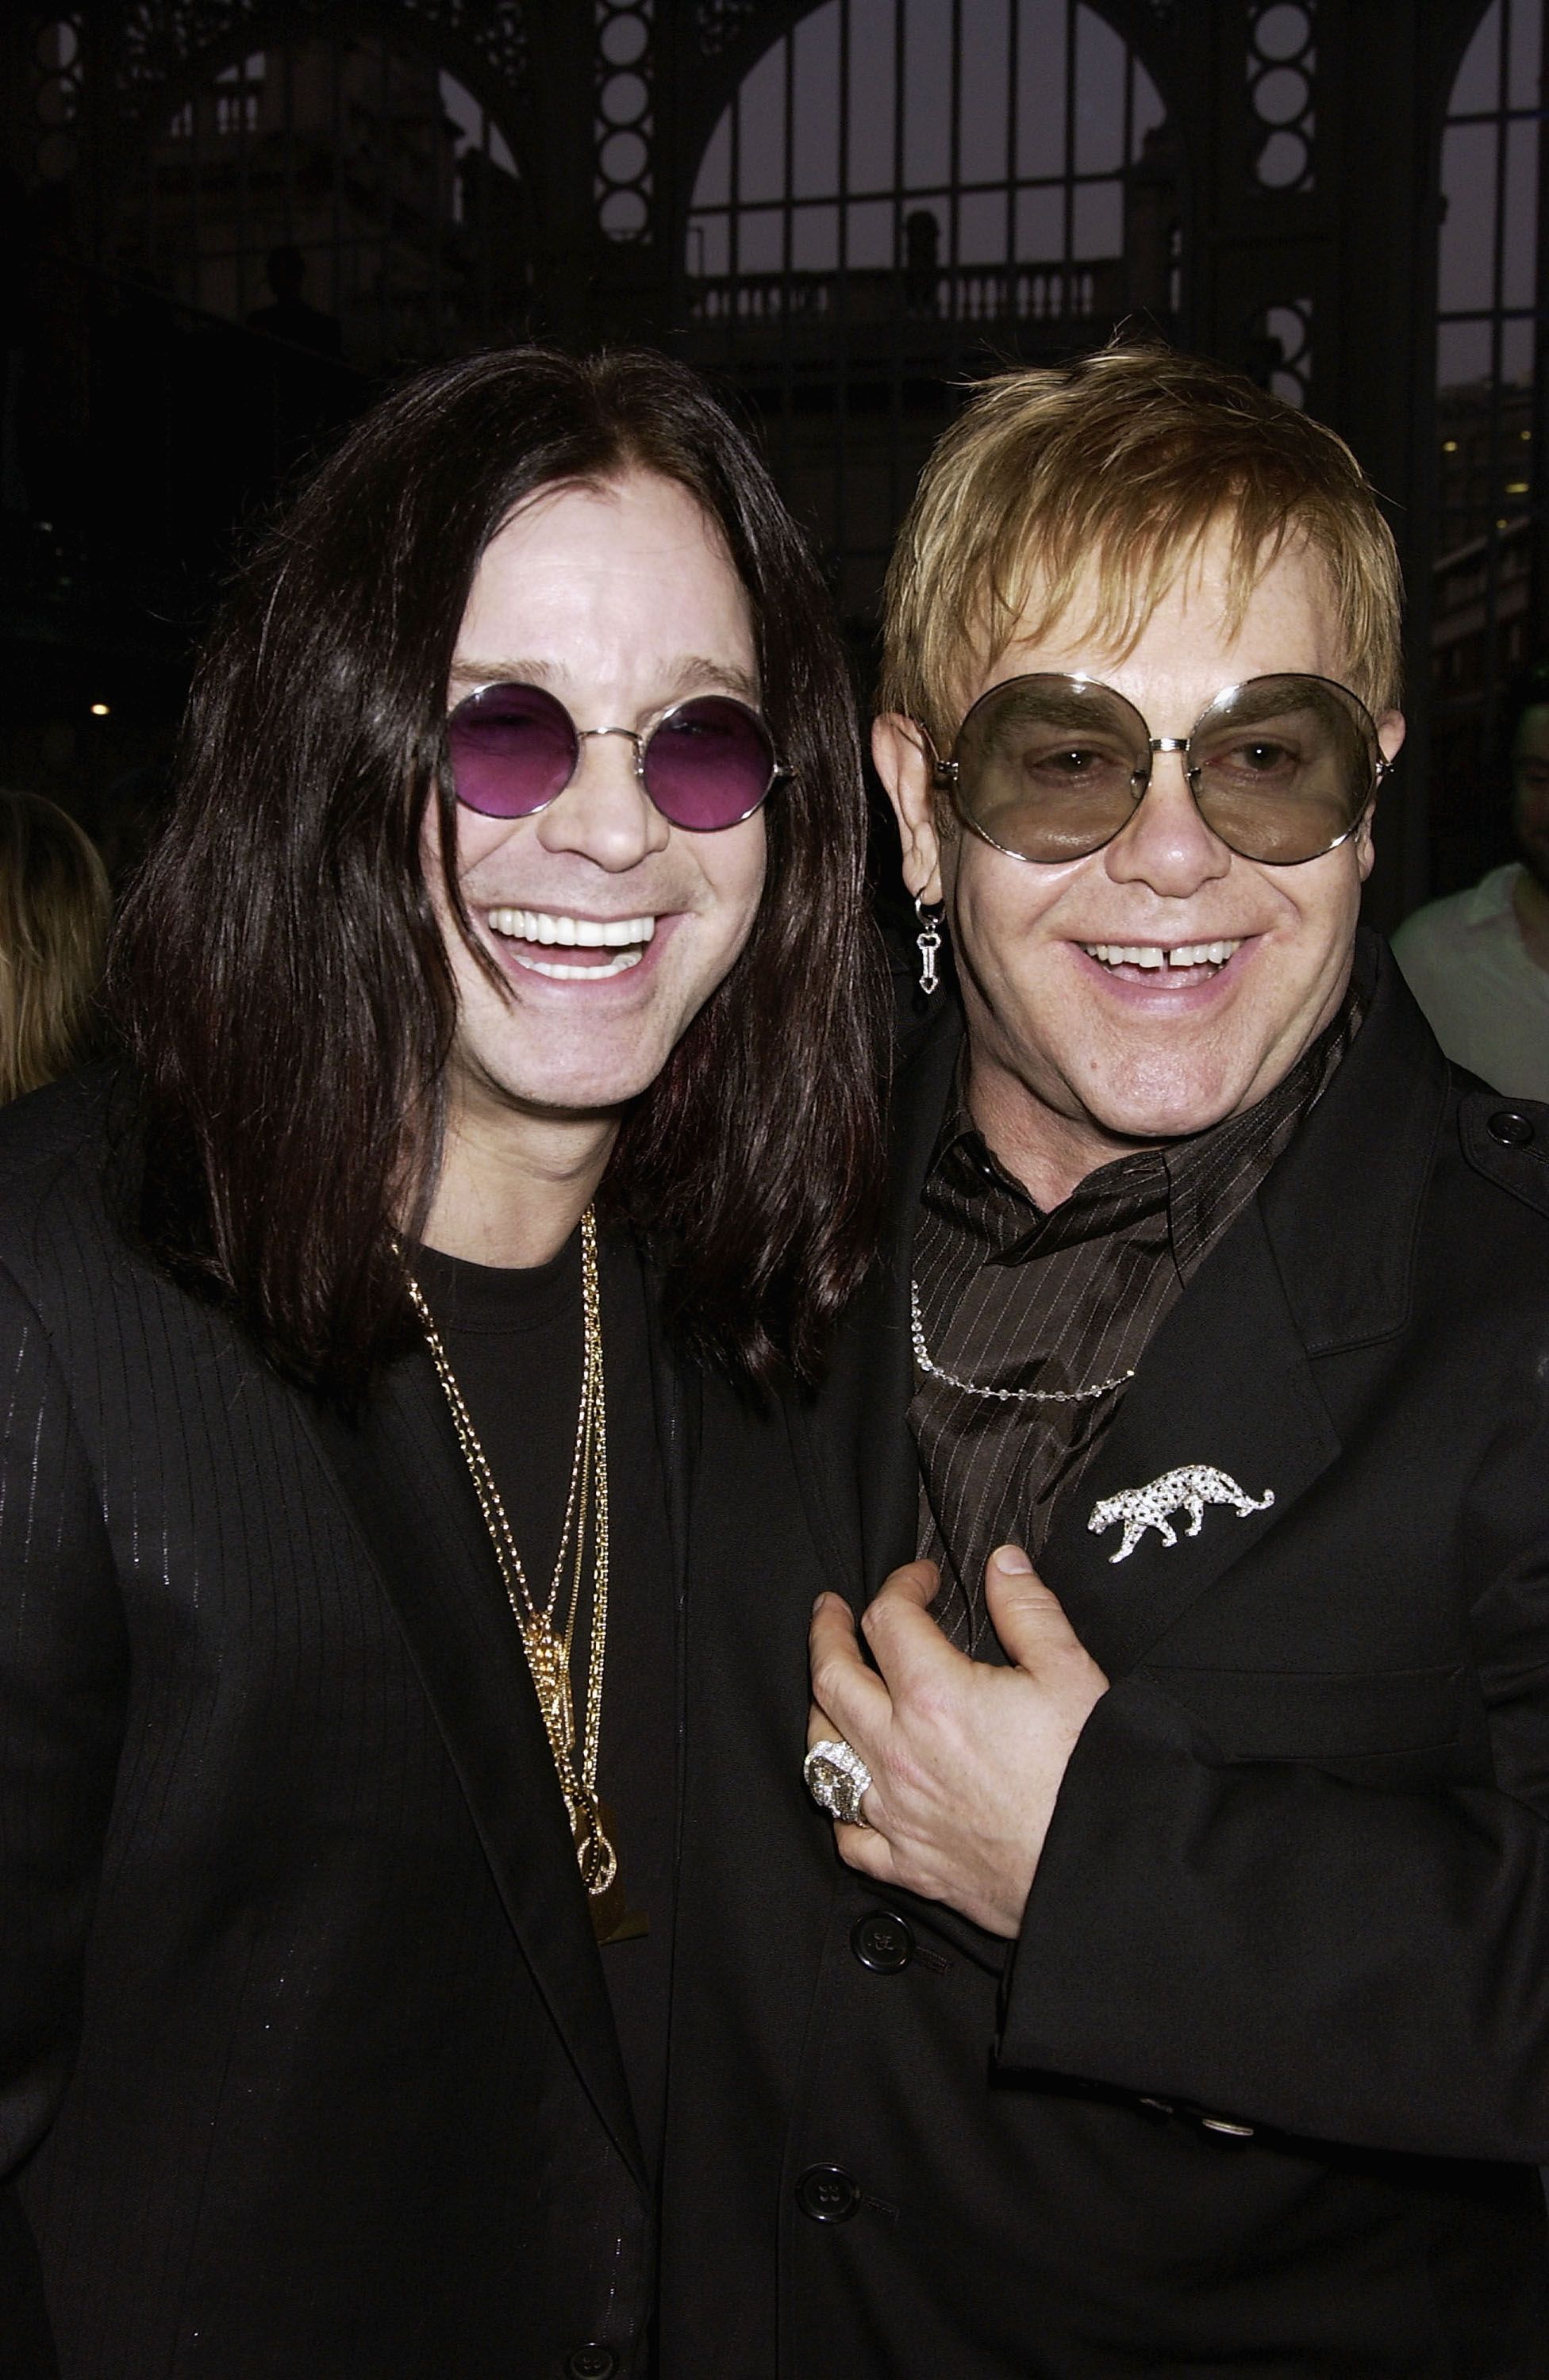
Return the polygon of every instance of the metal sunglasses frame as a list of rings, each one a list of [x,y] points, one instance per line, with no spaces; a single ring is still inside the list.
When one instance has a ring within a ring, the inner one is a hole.
[[[1083,852],[1067,856],[1073,859],[1092,856],[1123,833],[1138,815],[1152,779],[1151,754],[1175,752],[1184,756],[1184,776],[1202,824],[1227,849],[1259,866],[1301,866],[1339,847],[1356,832],[1393,765],[1381,752],[1376,722],[1361,699],[1339,682],[1304,672],[1271,672],[1222,687],[1207,703],[1184,738],[1151,736],[1149,723],[1133,701],[1104,681],[1058,672],[1037,672],[1002,681],[977,698],[958,725],[955,751],[973,713],[1011,688],[1043,677],[1111,697],[1133,713],[1147,735],[1147,759],[1130,772],[1130,784],[1140,788],[1128,817]],[[1213,712],[1252,686],[1281,678],[1330,688],[1351,703],[1369,727],[1376,753],[1372,785],[1351,824],[1317,850],[1295,860],[1258,859],[1238,851],[1199,808],[1198,781],[1201,768],[1189,766],[1187,757],[1200,730]],[[960,821],[990,847],[1031,866],[1066,864],[1041,861],[998,842],[964,808],[960,794],[958,760],[940,759],[924,722],[916,721],[928,750],[933,783],[952,793],[954,808]]]
[[[495,688],[507,686],[544,696],[565,714],[577,743],[576,758],[564,783],[547,799],[531,809],[510,814],[513,820],[540,815],[571,787],[580,766],[580,747],[586,740],[613,736],[624,737],[633,743],[634,773],[652,807],[682,832],[722,832],[756,814],[778,784],[790,780],[794,772],[780,760],[768,724],[760,712],[736,696],[716,692],[688,696],[664,712],[647,732],[618,726],[581,728],[566,704],[549,689],[522,680],[498,678],[469,688],[447,715],[448,743],[453,722],[466,705]],[[657,734],[691,704],[711,700],[726,703],[755,722],[769,745],[771,778],[756,800],[736,817],[714,827],[685,828],[661,808],[651,793],[644,771],[645,749]],[[472,803],[462,803],[480,816],[506,817],[506,813],[478,811]],[[464,799],[456,790],[455,766],[451,772],[457,800]]]

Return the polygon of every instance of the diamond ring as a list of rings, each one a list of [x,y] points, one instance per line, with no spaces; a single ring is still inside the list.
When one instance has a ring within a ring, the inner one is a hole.
[[[873,1784],[872,1777],[863,1759],[847,1741],[824,1740],[814,1744],[806,1755],[802,1771],[809,1792],[817,1805],[840,1823],[864,1828],[871,1824],[860,1809],[862,1796]]]

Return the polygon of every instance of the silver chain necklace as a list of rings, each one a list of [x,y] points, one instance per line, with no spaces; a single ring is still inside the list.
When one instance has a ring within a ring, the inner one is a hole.
[[[1135,1378],[1135,1366],[1109,1379],[1077,1390],[1065,1391],[999,1388],[963,1379],[942,1369],[932,1360],[925,1339],[917,1283],[911,1280],[911,1335],[914,1354],[921,1369],[933,1378],[958,1390],[1006,1402],[1074,1402],[1094,1399],[1107,1393]]]

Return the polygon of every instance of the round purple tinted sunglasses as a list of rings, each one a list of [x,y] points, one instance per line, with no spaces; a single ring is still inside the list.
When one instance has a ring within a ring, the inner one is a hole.
[[[457,705],[448,718],[447,735],[455,791],[458,802],[485,816],[516,820],[543,810],[568,786],[579,763],[581,744],[592,737],[622,735],[633,743],[635,773],[654,807],[674,825],[695,832],[721,832],[750,817],[787,771],[777,760],[766,726],[755,711],[729,696],[697,697],[674,706],[646,735],[622,727],[579,729],[565,705],[543,687],[501,682],[476,689]]]

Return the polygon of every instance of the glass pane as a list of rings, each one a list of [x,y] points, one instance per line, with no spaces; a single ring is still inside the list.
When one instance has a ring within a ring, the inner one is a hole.
[[[1044,188],[1018,192],[1016,212],[1017,254],[1019,261],[1055,261],[1063,255],[1065,236],[1065,193],[1060,188]]]
[[[803,195],[831,195],[838,190],[839,0],[833,0],[799,23],[794,32],[793,170],[795,190]]]
[[[1508,29],[1508,92],[1510,104],[1515,108],[1536,108],[1539,103],[1539,84],[1543,26],[1543,0],[1507,0],[1510,10]]]
[[[786,44],[782,42],[764,55],[744,81],[738,97],[738,198],[744,203],[778,199],[785,193],[785,143]]]
[[[1122,186],[1115,181],[1079,186],[1073,194],[1072,254],[1078,260],[1119,259],[1123,252]]]
[[[1489,305],[1493,287],[1493,231],[1498,134],[1492,125],[1450,126],[1443,137],[1442,189],[1445,205],[1439,256],[1439,302],[1442,312]]]
[[[1017,171],[1019,177],[1065,170],[1066,48],[1066,9],[1052,0],[1021,0],[1018,54],[1018,91],[1017,138]]]
[[[917,189],[946,182],[950,169],[950,98],[952,88],[951,9],[947,0],[898,0],[904,15],[906,44],[905,90],[905,187]]]
[[[1127,162],[1123,156],[1125,48],[1118,35],[1090,8],[1080,8],[1076,18],[1077,88],[1074,166],[1080,173],[1110,173]]]
[[[1009,69],[1009,13],[1006,0],[963,0],[960,118],[960,171],[966,182],[1004,182],[1007,173],[1007,79]]]
[[[795,271],[830,272],[835,267],[837,257],[838,208],[831,203],[803,205],[795,210],[791,228],[791,265]]]
[[[1531,308],[1534,301],[1538,155],[1538,128],[1536,123],[1513,122],[1506,129],[1506,163],[1505,217],[1502,265],[1502,301],[1506,306]]]
[[[890,191],[894,186],[896,91],[895,28],[897,11],[895,0],[851,0],[848,179],[852,191]]]
[[[1494,111],[1500,103],[1499,72],[1502,0],[1491,0],[1467,51],[1454,85],[1448,113],[1455,115]]]
[[[1491,365],[1491,342],[1488,323],[1474,322],[1463,323],[1443,323],[1438,335],[1438,385],[1444,391],[1487,378]]]
[[[851,268],[861,271],[890,268],[896,263],[896,209],[891,200],[852,201],[848,210],[848,261]]]

